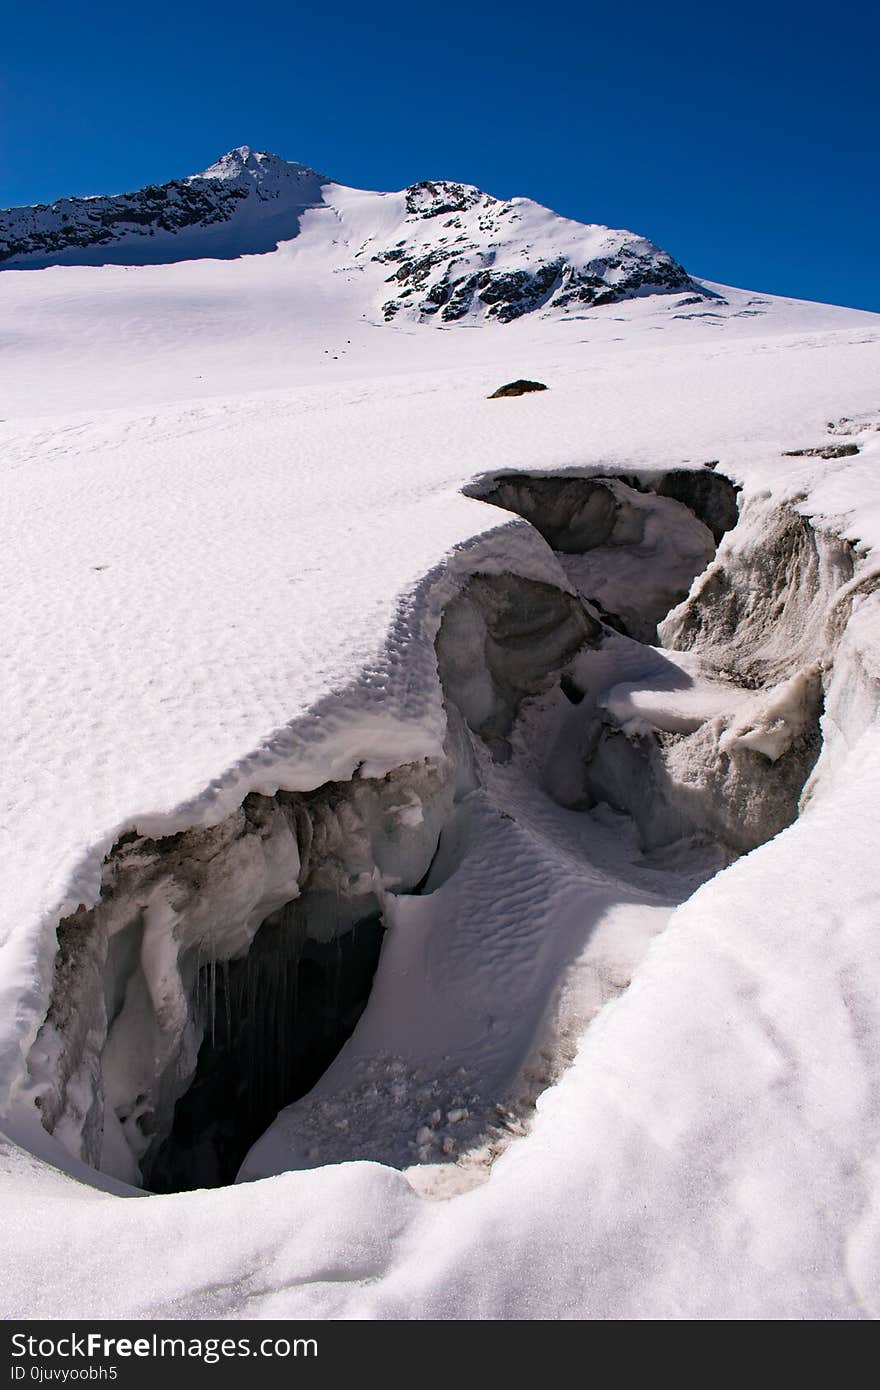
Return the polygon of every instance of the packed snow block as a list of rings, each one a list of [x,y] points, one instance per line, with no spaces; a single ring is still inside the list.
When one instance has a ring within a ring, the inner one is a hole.
[[[851,443],[802,448],[784,451],[784,457],[817,457],[827,460],[839,458],[853,457],[859,454],[860,450],[858,446]]]
[[[644,848],[651,850],[687,838],[718,843],[731,855],[746,853],[774,836],[797,819],[802,791],[821,749],[819,718],[822,708],[822,686],[816,666],[768,694],[765,708],[739,723],[710,718],[689,734],[658,730],[635,733],[620,729],[609,716],[595,725],[592,751],[584,767],[584,806],[605,803],[634,817]]]
[[[436,640],[438,668],[446,700],[457,707],[471,730],[485,740],[498,758],[509,756],[508,735],[522,701],[555,683],[572,658],[586,644],[599,640],[604,629],[575,596],[548,584],[509,574],[477,574],[469,580],[463,591],[446,606]]]
[[[390,892],[408,891],[423,878],[432,860],[442,828],[448,820],[457,795],[456,768],[453,756],[404,766],[381,778],[357,777],[348,782],[329,783],[311,793],[277,793],[277,800],[294,819],[301,866],[298,884],[302,893],[330,895],[341,903],[377,889]],[[329,939],[315,917],[311,933],[321,939]]]
[[[530,521],[555,549],[570,553],[577,553],[610,540],[611,528],[595,537],[580,524],[582,509],[594,503],[597,489],[624,488],[669,498],[688,508],[711,532],[716,545],[738,522],[738,487],[723,475],[707,469],[674,469],[660,474],[646,473],[608,477],[602,475],[498,474],[467,489],[467,494],[516,512]],[[627,493],[618,493],[618,508]]]

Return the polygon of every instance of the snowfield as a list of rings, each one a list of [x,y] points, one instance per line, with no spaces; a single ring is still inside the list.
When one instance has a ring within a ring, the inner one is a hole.
[[[226,230],[180,231],[182,259],[162,264],[57,264],[0,270],[0,630],[3,634],[2,873],[0,877],[0,1286],[5,1317],[640,1318],[862,1318],[880,1314],[880,971],[875,870],[880,763],[880,316],[694,282],[650,242],[441,183],[387,195],[348,190],[243,150],[207,171],[215,209],[239,208]],[[272,1103],[237,1154],[204,1059],[227,1066],[237,988],[276,1031],[258,1035],[254,1076],[275,1068],[290,1001],[280,985],[267,1004],[255,944],[292,926],[316,973],[334,956],[340,1035],[296,1101]],[[199,1067],[200,1105],[190,1140],[173,1118]],[[545,392],[489,401],[493,389],[520,376],[546,383]],[[382,934],[377,970],[344,954]]]

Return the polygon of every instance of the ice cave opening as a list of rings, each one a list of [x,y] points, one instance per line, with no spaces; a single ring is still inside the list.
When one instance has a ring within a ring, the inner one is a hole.
[[[378,962],[384,928],[378,902],[373,901],[372,911],[350,924],[329,921],[330,904],[323,905],[329,931],[326,941],[309,934],[309,905],[298,898],[262,923],[245,957],[202,965],[195,980],[195,1009],[202,1016],[204,1033],[192,1082],[176,1104],[170,1133],[143,1169],[144,1186],[156,1193],[232,1184],[246,1154],[281,1109],[309,1091],[350,1036],[367,1001]]]
[[[515,763],[525,738],[543,797],[567,814],[602,810],[629,819],[647,856],[680,843],[713,845],[728,862],[792,823],[821,751],[820,727],[828,653],[841,635],[824,620],[830,601],[853,577],[852,555],[844,543],[814,529],[794,508],[770,513],[759,498],[740,520],[735,485],[708,467],[649,474],[497,474],[473,483],[468,495],[527,519],[556,555],[558,584],[510,573],[501,562],[465,577],[444,607],[434,647],[449,727],[445,756],[305,792],[251,795],[227,821],[154,841],[130,832],[107,857],[100,902],[59,925],[53,1001],[28,1063],[43,1126],[84,1163],[138,1187],[164,1193],[233,1182],[244,1157],[281,1110],[310,1091],[354,1032],[380,967],[389,898],[433,893],[468,853],[462,808],[486,781],[486,769]],[[715,558],[720,540],[735,527],[741,541]]]

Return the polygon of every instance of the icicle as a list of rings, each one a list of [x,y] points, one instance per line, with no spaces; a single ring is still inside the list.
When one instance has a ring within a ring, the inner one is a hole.
[[[200,1026],[202,1021],[201,976],[201,950],[199,945],[196,949],[196,951],[194,995],[195,994],[194,1010],[197,1022]]]
[[[232,1032],[230,986],[229,978],[230,974],[229,965],[229,960],[225,959],[222,963],[225,1027],[225,1042],[227,1049],[232,1047]]]
[[[210,1022],[211,1043],[214,1048],[216,1037],[215,1027],[216,1021],[216,958],[212,958],[209,964]]]
[[[278,1112],[310,1088],[348,1034],[339,1015],[351,992],[349,964],[359,976],[350,902],[339,903],[328,893],[287,903],[260,928],[245,956],[232,960],[218,959],[209,940],[200,942],[188,960],[193,1016],[202,1035],[195,1087],[178,1102],[174,1126],[159,1168],[174,1188],[179,1179],[204,1182],[206,1157],[223,1181],[231,1181],[245,1152]],[[364,915],[358,925],[365,948],[373,931]],[[365,961],[365,990],[368,994],[371,971]]]
[[[342,944],[339,932],[339,923],[337,919],[333,940],[333,964],[331,990],[330,1011],[328,1034],[332,1035],[337,1030],[340,1008],[340,993],[342,962]]]

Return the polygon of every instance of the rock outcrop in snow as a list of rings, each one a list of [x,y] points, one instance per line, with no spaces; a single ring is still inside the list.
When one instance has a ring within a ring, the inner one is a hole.
[[[462,319],[476,308],[503,324],[537,309],[563,310],[610,303],[638,294],[696,288],[682,267],[646,239],[603,227],[585,226],[559,217],[527,199],[500,200],[469,186],[446,182],[424,182],[406,190],[406,215],[392,244],[374,252],[372,257],[391,269],[387,283],[394,288],[382,309],[387,320],[406,310],[447,322]]]

